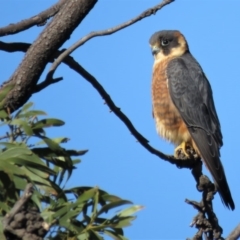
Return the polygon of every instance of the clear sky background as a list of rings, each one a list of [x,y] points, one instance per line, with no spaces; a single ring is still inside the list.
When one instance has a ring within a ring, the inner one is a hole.
[[[239,141],[240,65],[239,58],[240,50],[239,46],[240,38],[240,1],[236,0],[187,0],[177,0],[156,14],[110,36],[100,37],[91,40],[73,53],[74,58],[96,77],[110,95],[116,104],[127,115],[139,132],[149,140],[151,145],[165,153],[172,154],[174,147],[158,137],[151,111],[151,97],[150,93],[153,58],[149,46],[148,40],[153,33],[160,30],[173,29],[180,30],[187,39],[192,53],[202,66],[212,86],[215,103],[221,124],[224,138],[224,145],[221,150],[222,160],[236,206],[236,210],[232,212],[227,210],[222,204],[218,194],[215,198],[214,207],[226,237],[240,221],[240,176]],[[72,140],[65,147],[80,149],[89,149],[89,153],[82,157],[82,162],[69,181],[66,187],[81,186],[97,186],[113,194],[145,206],[131,226],[125,230],[126,236],[132,240],[175,239],[185,239],[194,235],[197,230],[188,226],[197,212],[190,206],[183,202],[186,198],[200,201],[201,195],[195,188],[195,182],[189,170],[181,170],[151,154],[138,143],[125,126],[114,114],[109,112],[109,108],[93,87],[81,77],[62,64],[56,72],[55,77],[63,76],[65,80],[30,98],[35,104],[35,109],[45,110],[51,117],[60,118],[66,122],[66,126],[49,131],[52,137],[65,136]],[[89,32],[109,28],[128,20],[160,2],[156,0],[100,0],[63,47],[68,47]],[[11,0],[2,2],[0,10],[0,27],[11,24],[34,15],[52,5],[55,1],[45,0],[23,1]],[[9,78],[20,62],[23,57],[22,53],[8,53],[0,52],[1,83]],[[34,27],[18,35],[4,37],[0,40],[8,42],[14,41],[33,42],[44,27]]]

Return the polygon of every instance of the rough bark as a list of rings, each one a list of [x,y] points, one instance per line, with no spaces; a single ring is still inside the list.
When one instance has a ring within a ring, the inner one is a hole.
[[[75,29],[94,6],[97,0],[72,0],[66,2],[52,20],[46,27],[37,39],[31,46],[28,50],[23,60],[10,79],[6,82],[5,82],[0,90],[0,94],[8,85],[13,85],[13,87],[9,92],[4,100],[3,108],[8,110],[8,112],[12,112],[16,110],[24,104],[30,98],[37,83],[42,73],[50,58],[63,43],[70,38],[70,36]]]

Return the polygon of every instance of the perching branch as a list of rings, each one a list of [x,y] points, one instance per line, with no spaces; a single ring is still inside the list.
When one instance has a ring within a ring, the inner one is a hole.
[[[131,25],[141,20],[154,14],[159,10],[165,6],[173,2],[175,0],[163,0],[161,3],[141,13],[141,14],[134,18],[126,22],[114,27],[105,30],[92,32],[82,38],[66,50],[61,54],[58,57],[54,62],[51,67],[49,71],[49,75],[52,77],[56,69],[63,60],[65,58],[68,56],[75,50],[91,39],[98,36],[103,36],[110,35]]]
[[[45,10],[37,15],[34,16],[28,19],[26,19],[14,24],[9,24],[8,26],[0,28],[0,36],[4,36],[17,33],[28,29],[35,25],[40,26],[45,25],[47,21],[50,17],[52,17],[59,11],[62,6],[67,0],[60,0],[60,1],[52,6],[46,10]]]

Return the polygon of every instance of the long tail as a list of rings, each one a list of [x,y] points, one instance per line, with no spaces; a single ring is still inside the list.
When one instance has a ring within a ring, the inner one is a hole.
[[[219,148],[216,142],[212,136],[207,134],[204,130],[197,129],[199,130],[197,131],[202,133],[195,137],[193,132],[191,132],[192,138],[194,135],[194,138],[195,144],[203,160],[211,174],[217,187],[219,193],[222,201],[225,206],[232,210],[236,209],[235,208],[235,205],[228,185],[223,166],[220,159],[220,155]]]

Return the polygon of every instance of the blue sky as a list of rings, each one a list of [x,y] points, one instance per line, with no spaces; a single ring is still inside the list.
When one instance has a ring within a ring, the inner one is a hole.
[[[220,0],[216,1],[198,0],[177,0],[154,15],[110,36],[94,38],[73,53],[74,58],[96,77],[110,95],[116,104],[127,115],[139,132],[149,140],[151,145],[165,153],[173,154],[173,146],[158,137],[151,111],[151,97],[150,92],[152,67],[153,61],[148,41],[150,37],[154,32],[165,29],[176,29],[181,31],[187,39],[192,53],[202,66],[212,86],[215,103],[221,124],[224,138],[224,145],[221,150],[222,160],[235,203],[237,209],[232,212],[226,209],[222,204],[218,194],[215,198],[214,207],[226,237],[239,222],[240,211],[239,174],[240,165],[239,154],[239,104],[240,100],[239,89],[240,85],[239,66],[239,42],[240,2],[236,0]],[[193,178],[189,170],[180,170],[151,154],[139,144],[120,120],[113,114],[93,87],[82,78],[61,63],[54,77],[64,76],[63,81],[32,97],[31,101],[35,102],[35,108],[48,112],[49,116],[59,118],[66,122],[66,126],[48,131],[54,137],[67,135],[71,140],[66,147],[80,149],[89,149],[89,153],[82,157],[82,162],[66,186],[71,187],[78,185],[85,186],[97,186],[111,193],[145,206],[131,226],[125,230],[126,235],[130,240],[177,239],[185,239],[193,236],[196,230],[188,226],[197,212],[191,207],[184,203],[185,198],[196,200],[201,199],[201,193],[197,192]],[[100,0],[64,46],[66,48],[91,31],[100,30],[112,27],[136,16],[146,9],[158,4],[159,0]],[[2,2],[0,26],[16,22],[34,15],[56,2],[48,0],[22,1],[10,0]],[[23,57],[22,53],[8,53],[0,52],[1,72],[1,81],[7,80],[11,75]],[[16,35],[4,37],[0,40],[7,42],[16,41],[32,42],[44,27],[35,27],[27,31]],[[46,71],[50,68],[48,64]]]

